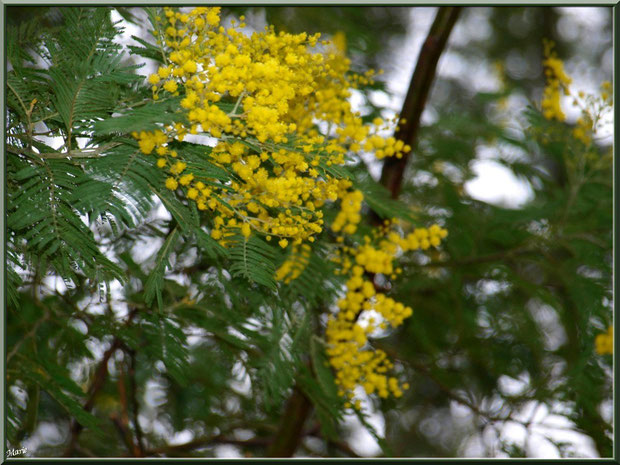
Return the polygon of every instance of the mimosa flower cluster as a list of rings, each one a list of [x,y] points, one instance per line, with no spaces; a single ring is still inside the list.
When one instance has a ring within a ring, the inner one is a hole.
[[[565,73],[563,62],[558,58],[553,50],[554,43],[545,39],[543,44],[544,48],[544,58],[543,62],[544,70],[547,81],[543,94],[543,98],[541,104],[544,117],[550,120],[555,119],[559,121],[564,121],[566,117],[560,106],[561,94],[570,95],[569,86],[573,80]]]
[[[541,106],[544,118],[564,122],[566,118],[561,108],[560,101],[561,94],[573,97],[573,106],[580,108],[581,113],[572,130],[572,137],[584,145],[585,157],[592,156],[599,158],[589,151],[593,143],[593,138],[599,128],[600,124],[611,112],[613,104],[612,84],[608,81],[601,83],[599,95],[589,95],[582,91],[572,93],[570,87],[572,81],[565,71],[562,62],[553,51],[553,43],[549,41],[544,41],[544,52],[545,58],[543,62],[547,81]],[[595,339],[595,349],[599,355],[613,354],[613,327],[609,326],[607,333],[598,334]]]
[[[602,355],[613,354],[613,327],[609,325],[607,333],[598,334],[595,339],[595,347],[597,354]]]
[[[309,262],[311,253],[311,247],[307,244],[303,244],[299,246],[294,246],[289,257],[281,265],[276,272],[276,278],[278,281],[282,281],[287,284],[298,278],[307,266]]]
[[[608,116],[612,113],[613,101],[612,87],[611,82],[606,81],[601,84],[599,95],[588,95],[581,91],[578,92],[573,101],[573,105],[579,107],[581,111],[581,115],[577,120],[572,133],[574,138],[580,141],[587,146],[593,143],[593,138],[599,129],[600,123]]]
[[[588,147],[593,141],[593,136],[596,132],[600,122],[611,110],[613,103],[611,82],[602,82],[600,96],[587,95],[582,90],[573,95],[570,87],[572,80],[566,72],[562,61],[558,58],[553,50],[553,42],[545,40],[544,45],[544,52],[545,58],[543,62],[547,82],[543,94],[541,105],[543,115],[546,119],[564,122],[566,117],[561,107],[561,95],[573,97],[573,105],[581,108],[581,115],[577,120],[572,132],[573,137]]]
[[[379,273],[393,280],[403,270],[394,267],[394,261],[399,254],[414,250],[425,250],[439,245],[442,239],[446,237],[447,231],[436,224],[428,228],[417,228],[405,236],[396,231],[392,222],[387,223],[375,233],[373,238],[365,236],[363,243],[353,247],[343,246],[340,254],[335,260],[340,266],[340,272],[348,277],[345,296],[337,302],[338,311],[328,319],[326,333],[328,346],[327,353],[330,363],[336,374],[336,382],[340,390],[340,394],[348,399],[347,406],[357,408],[359,399],[355,399],[355,388],[361,385],[367,394],[375,393],[384,399],[390,395],[400,397],[408,386],[406,383],[401,385],[396,377],[387,375],[393,364],[387,357],[384,351],[373,349],[367,338],[379,330],[398,327],[407,318],[412,315],[412,309],[376,290],[373,278]]]
[[[411,148],[395,138],[379,136],[385,124],[381,119],[365,125],[360,115],[352,111],[349,99],[352,88],[372,82],[374,71],[356,75],[350,71],[350,61],[344,55],[344,41],[341,36],[333,44],[319,41],[320,35],[276,33],[273,27],[247,35],[241,31],[247,24],[233,22],[228,26],[222,25],[219,7],[198,7],[181,11],[164,8],[154,31],[166,62],[148,80],[152,87],[154,99],[181,95],[181,110],[186,117],[184,122],[164,126],[157,131],[134,133],[143,154],[157,155],[157,166],[167,171],[166,187],[195,202],[198,209],[211,212],[214,219],[211,236],[225,245],[227,236],[240,233],[246,237],[254,233],[263,234],[268,241],[275,237],[281,247],[313,240],[325,228],[321,208],[327,203],[342,199],[345,212],[335,225],[349,231],[353,229],[346,209],[360,200],[358,192],[350,192],[350,183],[334,175],[331,167],[344,164],[347,158],[363,150],[374,153],[379,158],[391,156],[400,157]],[[231,174],[232,181],[226,182],[199,175],[188,167],[181,150],[171,150],[170,143],[183,140],[188,134],[203,134],[217,139],[217,144],[210,151],[205,148],[205,157]]]
[[[178,123],[162,124],[158,130],[133,133],[143,154],[157,157],[156,165],[166,172],[165,187],[192,202],[210,218],[211,236],[226,247],[230,236],[259,234],[283,248],[292,247],[288,257],[276,272],[275,279],[287,284],[299,277],[310,261],[312,241],[328,226],[337,236],[337,248],[342,259],[340,273],[347,276],[346,295],[338,304],[339,312],[327,322],[328,353],[342,395],[353,401],[353,390],[360,385],[370,394],[401,396],[404,386],[387,374],[393,365],[383,352],[369,349],[367,337],[377,330],[398,326],[413,310],[377,291],[368,274],[383,274],[393,278],[400,272],[391,265],[397,254],[438,245],[447,232],[439,227],[421,228],[402,238],[390,224],[356,247],[344,247],[345,235],[353,235],[359,226],[364,195],[337,169],[363,152],[372,153],[379,159],[390,157],[400,158],[412,148],[386,133],[393,132],[397,119],[387,120],[377,118],[366,124],[359,113],[353,112],[349,99],[353,88],[373,82],[374,71],[353,74],[345,54],[345,36],[337,34],[332,43],[320,40],[320,35],[277,33],[272,27],[247,35],[244,19],[223,24],[219,6],[178,9],[166,8],[155,19],[154,31],[164,62],[148,79],[155,100],[178,97],[180,103]],[[221,168],[228,177],[212,177],[185,156],[182,142],[190,135],[207,135],[212,142],[204,146],[204,164]],[[326,226],[323,215],[324,205],[340,201],[340,210],[331,224]],[[376,315],[363,324],[358,317],[363,313]]]
[[[357,225],[361,220],[361,216],[360,211],[362,206],[363,196],[362,192],[358,190],[344,193],[341,197],[341,209],[333,222],[332,222],[331,227],[334,232],[338,232],[342,231],[346,234],[354,234],[357,229]]]

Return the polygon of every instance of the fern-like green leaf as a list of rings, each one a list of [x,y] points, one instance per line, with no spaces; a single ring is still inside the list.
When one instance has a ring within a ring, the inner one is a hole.
[[[174,111],[179,108],[180,97],[173,97],[159,101],[147,103],[141,106],[133,107],[128,111],[124,112],[117,116],[110,118],[106,118],[93,124],[93,130],[98,134],[127,134],[136,131],[144,130],[148,131],[160,128],[162,124],[168,124],[179,121],[183,118],[182,114]]]
[[[158,307],[160,311],[163,309],[162,290],[166,268],[170,266],[169,257],[173,252],[181,236],[181,229],[178,224],[169,233],[157,254],[154,268],[147,279],[145,285],[145,300],[147,305],[151,305],[155,296],[157,299]]]
[[[415,224],[415,220],[411,214],[410,208],[402,202],[392,198],[389,191],[382,185],[375,181],[368,175],[358,175],[354,180],[354,187],[360,190],[364,195],[364,200],[374,212],[384,219],[399,218]]]
[[[236,235],[226,239],[230,242],[229,256],[232,261],[230,269],[233,276],[242,277],[267,287],[273,290],[276,290],[276,282],[274,277],[275,271],[275,267],[274,263],[275,255],[274,249],[261,239],[254,235],[247,238],[241,235]]]

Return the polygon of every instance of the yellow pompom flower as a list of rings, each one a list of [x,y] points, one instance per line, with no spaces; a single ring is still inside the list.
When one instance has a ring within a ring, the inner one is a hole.
[[[241,233],[244,237],[248,238],[251,234],[251,228],[249,224],[248,223],[244,223],[241,228]]]
[[[178,85],[176,82],[177,81],[169,80],[168,82],[167,80],[163,86],[163,87],[165,90],[171,93],[173,93],[177,91]]]
[[[561,121],[565,121],[565,115],[561,109],[560,100],[562,94],[569,95],[569,86],[572,81],[565,71],[561,60],[557,58],[553,51],[553,42],[545,40],[544,45],[544,50],[545,58],[543,62],[547,83],[543,93],[543,98],[541,104],[543,116],[549,120],[554,119]]]
[[[179,182],[181,185],[186,186],[193,180],[194,176],[192,173],[190,173],[180,177]]]
[[[598,334],[595,339],[595,347],[597,354],[602,355],[613,354],[613,327],[609,325],[607,333]]]

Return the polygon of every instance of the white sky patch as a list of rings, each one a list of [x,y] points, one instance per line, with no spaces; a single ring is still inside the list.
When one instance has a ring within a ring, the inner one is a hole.
[[[399,44],[395,44],[396,48],[393,53],[393,60],[397,63],[386,74],[387,87],[392,96],[390,105],[397,113],[401,109],[418,56],[425,37],[434,19],[437,8],[433,7],[418,7],[410,9],[410,23],[404,40]],[[406,60],[401,58],[406,56]]]
[[[242,361],[237,361],[234,365],[232,371],[232,379],[229,381],[229,385],[233,391],[239,394],[244,395],[248,395],[251,391],[252,385],[250,377]]]
[[[140,37],[144,30],[144,28],[136,24],[131,23],[122,18],[116,9],[111,10],[111,19],[113,23],[121,22],[118,25],[123,28],[123,33],[115,37],[114,42],[125,47],[129,43],[133,43],[132,35]],[[138,18],[146,24],[148,24],[147,14],[141,9],[133,9],[132,13]]]
[[[118,26],[124,28],[123,33],[116,37],[115,42],[123,46],[123,53],[129,53],[128,45],[139,46],[143,46],[131,37],[135,36],[154,44],[156,39],[147,31],[150,27],[150,23],[148,16],[143,8],[132,8],[130,12],[135,16],[137,24],[133,24],[123,19],[114,8],[110,16],[113,22],[121,21]],[[146,77],[155,72],[159,65],[155,60],[139,57],[133,54],[134,59],[139,60],[139,64],[145,64],[134,72],[137,74]]]
[[[573,29],[575,26],[582,28],[593,30],[600,30],[605,26],[607,19],[605,12],[606,8],[608,10],[612,7],[556,7],[558,11],[570,19]]]
[[[63,294],[67,291],[67,287],[63,279],[56,275],[51,275],[43,278],[42,281],[43,285],[55,291],[59,294]]]
[[[197,134],[186,134],[184,140],[185,141],[191,143],[212,147],[216,146],[218,142],[218,139],[210,136]]]
[[[348,439],[351,447],[358,455],[366,457],[372,457],[381,454],[381,448],[375,439],[360,422],[356,415],[352,414],[345,415],[344,424],[345,428],[349,428],[351,434]],[[360,399],[362,411],[367,415],[366,421],[373,426],[380,437],[385,436],[385,420],[382,414],[376,411],[362,388],[357,388],[355,394],[355,398]]]
[[[379,446],[374,438],[359,421],[357,417],[353,417],[349,424],[353,429],[350,439],[350,447],[359,455],[365,457],[372,457],[380,454],[381,450]]]
[[[503,374],[498,380],[498,384],[501,391],[505,394],[511,396],[516,396],[522,394],[527,388],[529,384],[529,375],[526,373],[520,376],[520,379],[516,379]]]
[[[377,182],[380,178],[381,174],[383,165],[382,161],[377,159],[374,153],[364,152],[360,152],[359,155],[360,157],[366,165],[368,169],[370,176]]]
[[[168,440],[168,444],[173,445],[177,445],[186,443],[192,440],[194,436],[193,432],[189,430],[183,430],[173,434]]]
[[[36,136],[36,139],[39,140],[46,145],[47,145],[55,150],[59,150],[64,144],[64,140],[63,138],[58,136],[54,137],[44,136]],[[34,147],[33,146],[33,150],[39,152],[39,150]]]
[[[529,310],[545,337],[544,343],[547,350],[552,351],[556,350],[566,342],[567,338],[564,328],[561,324],[558,314],[553,307],[537,302],[530,306]]]
[[[496,161],[490,160],[477,160],[473,162],[472,167],[477,177],[465,184],[465,190],[472,198],[492,204],[504,206],[510,208],[517,208],[523,205],[533,198],[533,194],[532,190],[527,183],[518,179],[510,170]]]
[[[24,447],[30,451],[34,451],[41,445],[46,445],[51,446],[60,445],[64,442],[66,432],[61,430],[56,423],[42,421],[31,435],[21,443],[21,447]]]
[[[237,447],[227,444],[222,445],[215,446],[215,456],[219,458],[243,458],[243,456]]]
[[[464,458],[479,457],[484,456],[485,449],[485,445],[482,441],[481,436],[477,435],[473,435],[469,440],[465,441],[463,448],[462,446],[460,457]]]

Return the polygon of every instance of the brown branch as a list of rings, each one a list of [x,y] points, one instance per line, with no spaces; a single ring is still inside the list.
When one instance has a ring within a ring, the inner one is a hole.
[[[117,382],[120,403],[121,405],[121,416],[120,418],[124,426],[127,426],[129,423],[128,408],[128,404],[126,388],[125,383],[125,375],[124,370],[121,363],[119,371],[119,376]]]
[[[308,435],[323,439],[327,442],[327,444],[337,449],[349,457],[358,458],[362,458],[362,456],[358,455],[346,442],[333,439],[324,436],[319,432],[309,433]]]
[[[113,413],[110,417],[111,422],[113,423],[117,430],[122,440],[127,448],[135,458],[137,449],[132,439],[128,426],[123,419],[121,414],[120,418],[117,413]]]
[[[118,348],[119,346],[119,340],[115,338],[110,347],[104,354],[98,365],[91,385],[88,392],[88,398],[83,407],[84,410],[88,412],[92,409],[96,395],[103,386],[108,373],[108,362],[111,357]],[[67,457],[71,456],[83,427],[75,418],[72,423],[71,432],[71,439],[69,445],[65,451],[64,456]]]
[[[88,397],[82,408],[89,413],[93,408],[96,396],[105,383],[108,373],[108,362],[112,356],[121,345],[121,340],[117,337],[115,337],[110,347],[106,351],[103,356],[97,367],[93,381],[88,391]],[[78,439],[83,427],[78,421],[74,419],[71,428],[71,439],[64,453],[64,457],[70,457],[73,453],[77,445]],[[137,313],[137,309],[134,309],[129,315],[125,324],[127,327],[129,325]]]
[[[432,84],[435,76],[438,61],[446,45],[448,38],[460,12],[461,7],[440,7],[420,52],[418,59],[401,112],[399,124],[394,137],[411,146],[412,150],[416,148],[418,130],[420,125],[421,117]],[[385,159],[380,182],[391,191],[392,198],[397,198],[400,192],[404,173],[410,152],[399,159],[394,157]]]
[[[141,457],[142,455],[138,445],[131,435],[131,430],[129,427],[129,413],[127,390],[125,380],[125,370],[123,364],[120,364],[119,376],[117,383],[121,408],[120,422],[123,428],[123,431],[126,437],[125,441],[134,457]]]
[[[328,444],[334,447],[342,452],[349,457],[357,458],[361,458],[363,456],[358,455],[346,442],[329,439],[327,439]]]
[[[304,433],[303,432],[303,437],[312,436],[326,441],[326,443],[339,450],[348,456],[357,458],[361,457],[354,451],[350,447],[346,442],[341,441],[327,437],[321,433],[321,426],[319,422],[316,422],[313,426]]]
[[[288,400],[285,410],[283,414],[281,423],[273,441],[267,451],[266,457],[291,457],[301,442],[302,438],[302,433],[304,424],[311,411],[311,403],[299,387],[295,386],[292,395]]]

